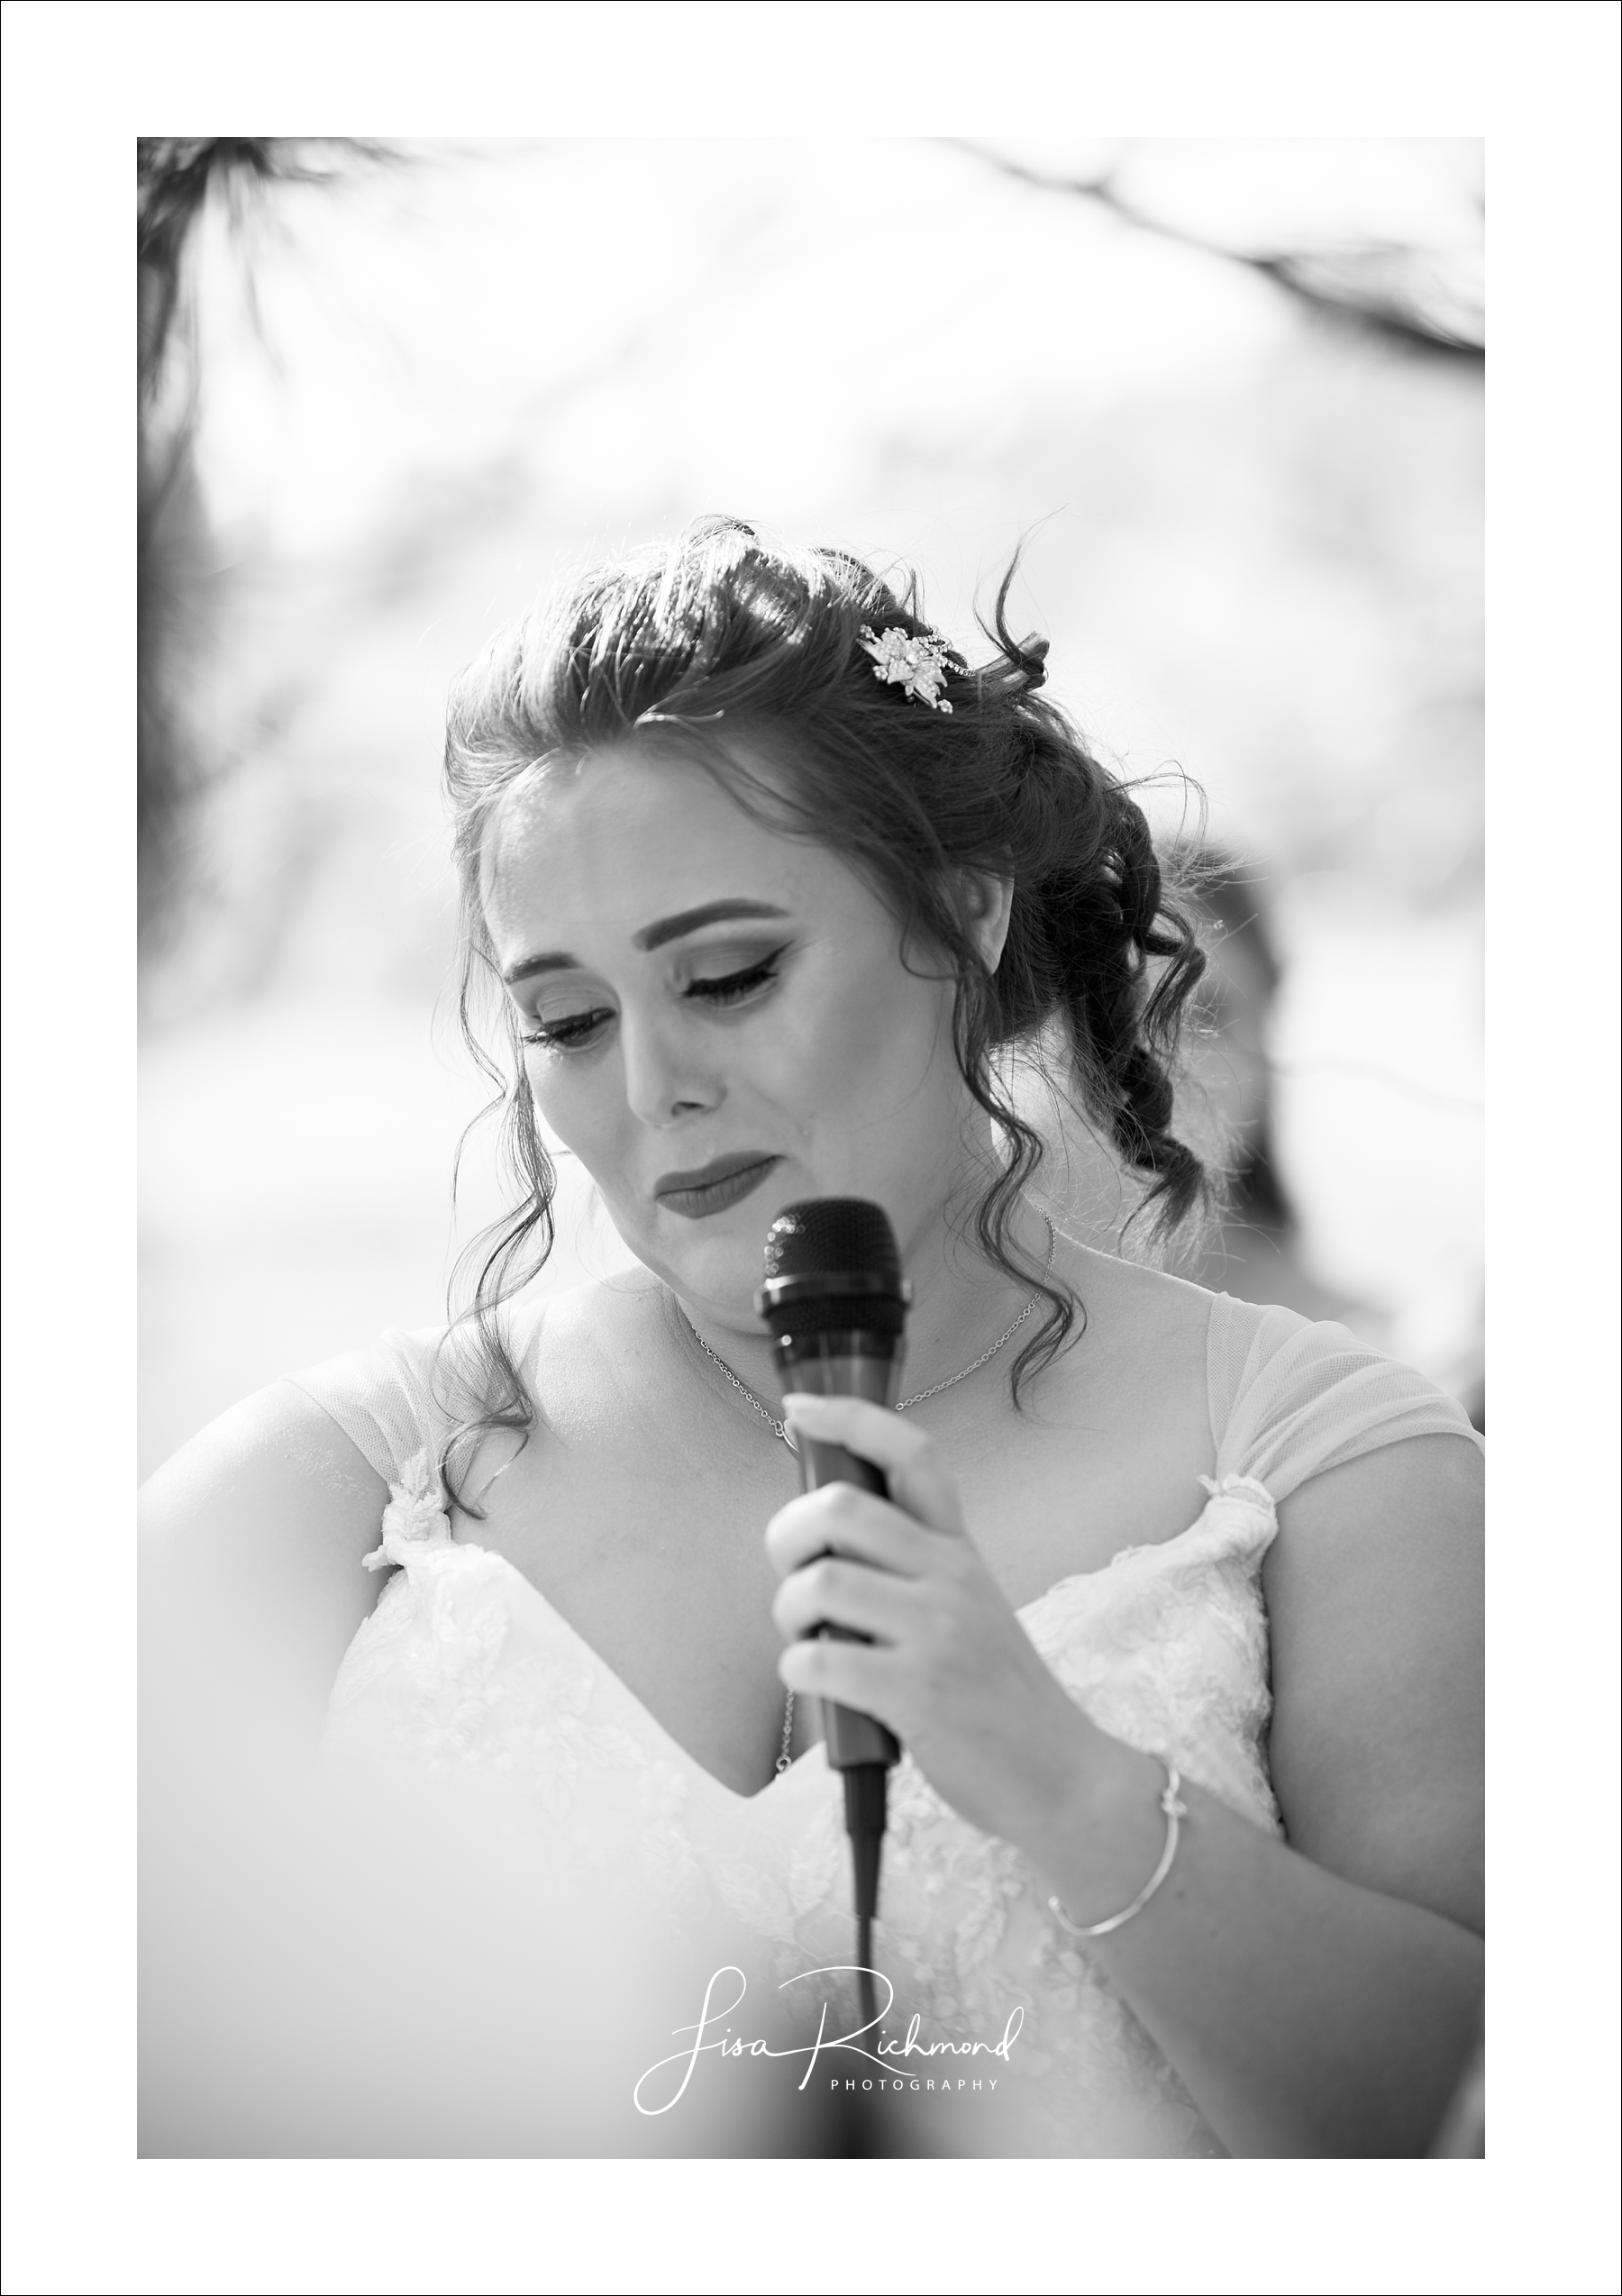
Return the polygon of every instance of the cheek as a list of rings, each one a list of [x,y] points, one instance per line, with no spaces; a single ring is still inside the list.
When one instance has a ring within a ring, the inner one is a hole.
[[[623,1098],[601,1072],[570,1066],[568,1061],[531,1056],[524,1061],[535,1113],[542,1126],[594,1171],[610,1160],[616,1134],[616,1117],[623,1113]]]
[[[883,1120],[934,1101],[927,1088],[933,1071],[940,1074],[943,1052],[950,1070],[950,993],[934,983],[915,979],[892,962],[853,970],[829,982],[825,993],[802,1012],[785,1079],[797,1103],[816,1115]]]

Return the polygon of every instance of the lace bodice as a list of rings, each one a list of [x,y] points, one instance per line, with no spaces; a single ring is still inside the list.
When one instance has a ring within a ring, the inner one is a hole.
[[[806,1976],[851,1961],[848,1871],[838,1789],[817,1746],[753,1798],[733,1793],[691,1759],[535,1588],[502,1557],[452,1535],[432,1464],[435,1427],[427,1339],[392,1335],[372,1357],[342,1359],[297,1382],[336,1417],[392,1486],[373,1567],[399,1566],[346,1654],[331,1696],[328,1763],[352,1781],[407,1774],[440,1796],[472,1790],[509,1840],[527,1843],[535,1874],[603,1878],[661,1941],[686,1940],[691,1969],[734,1969],[761,2001],[815,1998],[856,2026],[848,1978]],[[1107,1731],[1163,1757],[1261,1827],[1282,1831],[1267,1771],[1268,1645],[1260,1568],[1278,1527],[1275,1505],[1309,1474],[1404,1435],[1445,1431],[1476,1440],[1456,1404],[1336,1327],[1221,1298],[1214,1306],[1208,1370],[1217,1471],[1189,1526],[1165,1543],[1120,1552],[1106,1568],[1061,1581],[1018,1614],[1034,1644],[1070,1693]],[[1098,2156],[1201,2155],[1221,2152],[1168,2063],[1092,1962],[1051,1920],[1043,1881],[1016,1851],[957,1818],[905,1757],[893,1776],[876,1961],[896,1991],[885,2033],[913,2038],[906,2058],[827,2060],[827,2078],[906,2081],[884,2103],[931,2120],[910,2149]],[[624,2101],[627,2150],[675,2081],[669,2072]],[[672,2046],[661,2036],[700,2013],[697,1996],[649,2025],[648,2067]],[[923,2055],[934,2044],[995,2043],[1013,2032],[1002,2055]]]

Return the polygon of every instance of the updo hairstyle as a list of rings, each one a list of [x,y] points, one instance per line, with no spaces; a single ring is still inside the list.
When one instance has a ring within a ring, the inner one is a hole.
[[[554,1171],[540,1140],[512,1008],[501,997],[509,1059],[505,1070],[489,1057],[475,1011],[501,989],[481,900],[480,864],[490,815],[512,785],[539,765],[611,748],[691,757],[762,823],[834,851],[857,872],[903,927],[904,962],[954,978],[953,1047],[967,1090],[993,1123],[1004,1156],[973,1210],[972,1231],[989,1262],[1044,1296],[1048,1311],[1011,1369],[1013,1396],[1066,1344],[1082,1310],[1071,1289],[1011,1246],[1010,1216],[1045,1154],[1043,1141],[1009,1095],[1008,1056],[1025,1056],[1104,1136],[1144,1188],[1139,1207],[1162,1237],[1203,1206],[1207,1186],[1201,1161],[1172,1134],[1171,1056],[1184,1006],[1205,965],[1190,922],[1168,903],[1145,815],[1042,688],[1046,641],[1015,641],[1006,621],[1011,563],[983,632],[994,652],[980,668],[952,656],[941,710],[879,680],[860,639],[863,627],[931,637],[914,575],[899,589],[843,551],[770,547],[741,521],[711,517],[674,541],[589,571],[488,645],[451,689],[444,765],[463,897],[460,1016],[471,1049],[501,1096],[504,1160],[523,1199],[469,1249],[473,1302],[451,1330],[472,1344],[460,1380],[469,1403],[441,1462],[497,1426],[527,1432],[534,1413],[496,1313],[542,1266],[551,1245]],[[980,958],[963,905],[965,871],[1013,879],[1008,935],[995,973]],[[749,755],[770,761],[781,788],[750,770]]]

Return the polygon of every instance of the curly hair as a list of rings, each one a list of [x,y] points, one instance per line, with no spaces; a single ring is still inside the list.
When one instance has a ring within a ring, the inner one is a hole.
[[[879,679],[860,640],[864,624],[931,637],[915,575],[898,584],[841,550],[770,547],[740,520],[697,521],[675,542],[593,569],[491,642],[451,689],[444,765],[463,895],[460,1015],[470,1048],[502,1097],[504,1158],[523,1199],[463,1255],[473,1301],[451,1327],[472,1344],[461,1408],[440,1463],[448,1482],[464,1445],[497,1426],[529,1432],[534,1408],[506,1345],[497,1310],[535,1275],[551,1248],[555,1177],[539,1134],[514,1019],[505,1003],[509,1068],[500,1068],[483,1046],[474,1007],[499,987],[479,887],[487,826],[510,786],[538,765],[611,747],[692,757],[759,820],[832,850],[860,875],[903,927],[902,948],[943,960],[954,984],[952,1044],[966,1089],[1002,1136],[1002,1161],[974,1207],[972,1229],[988,1260],[1044,1295],[1048,1312],[1011,1369],[1012,1397],[1067,1344],[1085,1310],[1066,1283],[1029,1265],[1010,1242],[1010,1218],[1045,1154],[1043,1139],[1011,1100],[1006,1056],[1023,1052],[1112,1143],[1163,1236],[1206,1204],[1209,1186],[1200,1160],[1173,1134],[1171,1060],[1185,1005],[1205,965],[1191,922],[1171,904],[1144,812],[1042,688],[1047,642],[1013,639],[1005,616],[1017,552],[980,627],[994,653],[980,668],[952,653],[941,709],[911,703]],[[980,957],[961,899],[970,872],[1012,880],[1007,937],[995,971]],[[771,782],[750,770],[750,752],[772,761]]]

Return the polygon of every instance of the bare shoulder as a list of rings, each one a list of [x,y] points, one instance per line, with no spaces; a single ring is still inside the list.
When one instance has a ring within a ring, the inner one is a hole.
[[[537,1387],[544,1404],[555,1394],[560,1379],[570,1384],[583,1376],[616,1384],[620,1378],[632,1375],[644,1351],[659,1341],[665,1293],[652,1273],[638,1267],[551,1294],[518,1317],[524,1357],[534,1368]]]
[[[1062,1237],[1061,1251],[1068,1254],[1065,1271],[1088,1291],[1165,1329],[1182,1326],[1204,1333],[1216,1295],[1202,1286],[1137,1262]]]
[[[1215,1294],[1173,1275],[1065,1239],[1055,1265],[1074,1289],[1085,1311],[1089,1329],[1124,1359],[1153,1364],[1162,1378],[1173,1365],[1197,1371],[1203,1396],[1204,1364]]]
[[[1039,1426],[1054,1476],[1089,1490],[1092,1543],[1083,1562],[1069,1561],[1064,1569],[1100,1567],[1121,1546],[1155,1544],[1185,1531],[1202,1501],[1198,1479],[1215,1469],[1207,1363],[1212,1295],[1180,1280],[1065,1240],[1055,1256],[1054,1273],[1069,1286],[1079,1306],[1071,1341],[1044,1371],[1021,1426],[1023,1441],[1034,1436]],[[1074,1506],[1062,1503],[1056,1487],[1052,1495],[1056,1512],[1073,1520]]]
[[[642,1327],[664,1297],[663,1288],[652,1273],[640,1266],[617,1271],[608,1279],[592,1279],[538,1300],[529,1311],[528,1331],[551,1344],[589,1335],[615,1340]]]

